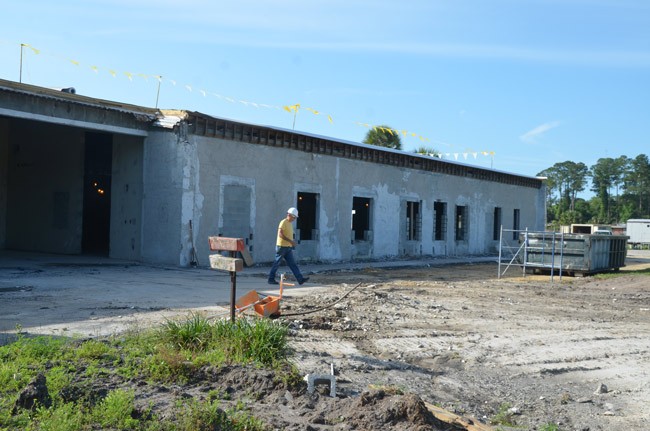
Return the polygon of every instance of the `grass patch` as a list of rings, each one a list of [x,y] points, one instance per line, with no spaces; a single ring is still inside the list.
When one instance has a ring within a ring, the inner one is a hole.
[[[193,315],[185,320],[168,322],[151,330],[127,333],[106,339],[79,340],[50,337],[29,338],[20,334],[13,343],[0,347],[0,430],[79,431],[106,429],[160,431],[207,430],[216,429],[262,431],[265,425],[254,417],[241,405],[226,410],[218,403],[228,401],[228,396],[213,391],[203,397],[194,397],[189,401],[179,396],[173,415],[166,411],[161,417],[149,408],[137,405],[135,388],[146,385],[176,384],[199,380],[201,366],[252,365],[275,370],[277,379],[292,383],[300,380],[288,358],[288,328],[279,322],[265,319],[212,322],[199,315]],[[16,403],[21,392],[39,374],[45,375],[47,389],[52,401],[51,406],[22,407]]]
[[[620,271],[604,273],[595,274],[594,277],[598,279],[608,279],[615,278],[623,276],[650,276],[650,268],[646,268],[638,270],[632,270]]]
[[[492,425],[515,426],[514,417],[513,413],[510,410],[512,404],[506,403],[502,403],[499,407],[497,412],[490,420],[490,424]]]
[[[103,429],[113,429],[128,430],[137,429],[139,425],[139,420],[132,417],[135,410],[134,402],[135,398],[133,391],[118,390],[110,392],[93,410],[91,415],[94,422],[102,426]]]

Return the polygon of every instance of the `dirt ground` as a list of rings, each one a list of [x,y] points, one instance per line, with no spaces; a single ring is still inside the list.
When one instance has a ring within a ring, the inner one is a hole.
[[[367,270],[349,273],[322,274],[337,286],[318,298],[300,297],[285,303],[285,318],[292,318],[298,362],[302,369],[324,372],[334,367],[341,394],[356,395],[369,386],[397,387],[458,414],[472,416],[488,424],[501,409],[518,429],[535,430],[549,424],[557,424],[561,430],[650,430],[650,325],[650,277],[636,274],[607,279],[555,277],[553,284],[548,276],[514,276],[498,279],[495,263],[437,268],[417,268],[394,270]],[[332,307],[310,314],[290,316],[337,300],[350,291],[349,295]],[[643,259],[628,263],[627,272],[650,267]]]
[[[153,387],[142,382],[95,382],[98,391],[125,384],[137,387],[138,402],[163,413],[177,398],[202,397],[214,389],[227,394],[232,402],[244,402],[256,415],[278,430],[435,430],[486,429],[472,419],[488,424],[498,418],[515,426],[494,425],[494,429],[543,430],[556,423],[560,430],[650,430],[650,277],[635,272],[650,267],[650,253],[630,255],[622,276],[609,279],[536,276],[523,277],[517,268],[498,280],[496,263],[400,268],[366,268],[354,270],[321,271],[311,274],[313,284],[321,286],[309,294],[287,295],[282,302],[282,320],[290,324],[294,362],[303,374],[335,374],[337,398],[329,397],[329,385],[317,385],[315,394],[306,393],[306,384],[294,387],[279,383],[270,372],[253,369],[202,369],[191,384],[181,387]],[[29,295],[40,290],[36,287],[31,291],[5,291],[0,297],[3,311],[20,306],[17,300],[32,301]],[[468,425],[453,427],[436,419],[429,411],[433,404],[463,417]],[[149,297],[146,310],[163,310],[165,318],[187,312]],[[12,276],[12,285],[20,285],[19,271],[3,273]],[[115,304],[117,314],[129,312],[122,304]]]

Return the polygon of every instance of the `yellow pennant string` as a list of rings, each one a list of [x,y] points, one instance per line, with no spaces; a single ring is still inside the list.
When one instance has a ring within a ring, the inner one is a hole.
[[[40,54],[40,50],[37,49],[28,44],[21,43],[21,47],[26,47],[30,49],[33,53],[37,55]]]
[[[213,93],[209,93],[205,90],[198,90],[205,97],[209,94],[232,103],[239,102],[246,106],[253,106],[256,108],[271,108],[297,114],[301,107],[300,104],[278,106],[239,100]],[[360,126],[389,133],[393,136],[398,135],[409,136],[420,139],[423,142],[430,142],[430,139],[409,131],[371,125],[366,123],[356,122]],[[469,154],[475,158],[480,154],[486,156],[495,156],[495,151],[485,151],[477,152],[471,149],[467,149],[465,153],[446,153],[447,156],[453,155],[456,159],[461,154],[466,160]],[[311,107],[302,108],[316,115],[326,115],[329,123],[334,123],[333,119],[331,115],[323,113]],[[139,73],[135,75],[146,80],[150,77],[154,77],[161,83],[164,81],[162,75],[150,75]],[[41,54],[39,50],[30,45],[25,43],[20,43],[21,48],[28,48],[36,55]],[[124,71],[124,75],[132,82],[135,74]],[[101,69],[94,65],[89,67],[93,72],[98,73]],[[79,67],[81,63],[72,59],[67,59],[70,63]],[[118,72],[109,68],[108,72],[115,78],[118,74]],[[175,86],[177,85],[177,81],[170,79],[165,79]],[[193,88],[189,85],[184,86],[189,92],[193,92]]]

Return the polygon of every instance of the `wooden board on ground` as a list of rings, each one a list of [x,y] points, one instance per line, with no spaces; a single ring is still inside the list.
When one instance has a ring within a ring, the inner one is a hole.
[[[460,416],[429,403],[425,403],[427,409],[438,419],[457,428],[453,428],[469,431],[494,431],[493,428],[479,422],[479,421],[465,417]]]

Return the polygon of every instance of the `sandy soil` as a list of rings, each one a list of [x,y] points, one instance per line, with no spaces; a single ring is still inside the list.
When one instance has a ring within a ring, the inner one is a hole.
[[[650,277],[632,274],[610,279],[556,277],[553,284],[547,276],[512,277],[497,279],[496,265],[482,265],[385,271],[376,270],[320,275],[342,283],[316,299],[307,297],[285,301],[285,318],[293,319],[298,363],[302,369],[326,372],[333,364],[341,392],[352,395],[371,385],[399,387],[454,412],[475,417],[487,423],[506,405],[510,408],[510,421],[521,429],[538,429],[548,424],[558,424],[561,430],[650,430],[650,360]],[[322,311],[300,315],[311,308],[334,302],[351,290],[346,298]],[[648,268],[648,264],[633,264],[624,269],[630,271]]]
[[[427,403],[488,424],[501,410],[516,429],[538,430],[555,423],[562,430],[650,430],[650,277],[634,272],[650,267],[650,253],[631,256],[622,276],[608,279],[536,276],[523,276],[514,270],[498,280],[496,264],[484,264],[381,269],[371,267],[349,271],[319,272],[311,275],[314,284],[327,286],[307,294],[288,291],[282,303],[282,319],[290,325],[296,364],[303,374],[336,374],[337,398],[328,397],[329,385],[319,385],[315,394],[307,394],[305,385],[294,387],[272,384],[272,375],[258,370],[200,370],[193,385],[171,389],[137,385],[142,405],[158,405],[162,412],[179,395],[200,397],[215,386],[232,395],[233,402],[242,400],[276,429],[346,430],[359,429],[454,429],[435,420],[423,406]],[[64,326],[70,327],[79,320],[116,329],[128,314],[133,322],[151,322],[185,314],[200,300],[183,295],[183,301],[158,295],[137,299],[142,291],[121,286],[119,301],[105,302],[98,290],[91,305],[79,300],[76,313],[67,290],[50,288],[49,293],[21,281],[23,270],[5,269],[5,286],[0,295],[4,312],[16,313],[33,301],[49,304],[39,310],[44,314],[62,298],[67,302]],[[114,281],[106,269],[87,266],[84,273],[101,272]],[[124,280],[129,280],[129,267],[118,269]],[[107,382],[97,382],[97,390],[106,391]],[[85,334],[99,333],[95,327],[88,327]],[[111,382],[112,387],[133,383]],[[109,287],[103,279],[97,289]],[[511,429],[496,424],[495,429]]]

